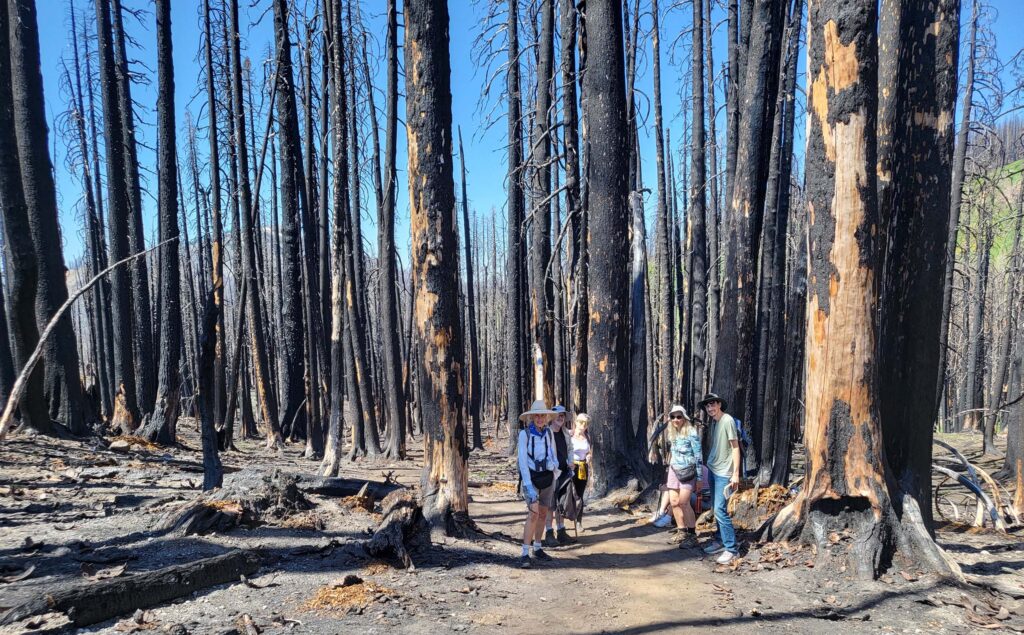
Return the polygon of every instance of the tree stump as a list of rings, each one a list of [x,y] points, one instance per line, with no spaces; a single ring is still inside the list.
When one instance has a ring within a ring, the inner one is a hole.
[[[419,542],[427,529],[420,504],[413,492],[407,490],[392,492],[382,501],[383,517],[378,528],[369,541],[364,544],[365,551],[372,557],[394,557],[401,561],[404,567],[411,570],[416,569],[409,552],[419,546]]]

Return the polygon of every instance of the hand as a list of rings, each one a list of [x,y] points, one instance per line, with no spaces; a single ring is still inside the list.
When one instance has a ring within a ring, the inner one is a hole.
[[[539,497],[539,493],[535,487],[531,485],[527,485],[524,489],[524,495],[528,503],[532,504],[537,501]]]

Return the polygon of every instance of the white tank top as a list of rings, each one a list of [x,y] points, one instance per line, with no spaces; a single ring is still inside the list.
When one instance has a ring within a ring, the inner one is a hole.
[[[573,449],[573,457],[574,461],[585,461],[590,451],[590,446],[589,441],[585,438],[572,437]]]

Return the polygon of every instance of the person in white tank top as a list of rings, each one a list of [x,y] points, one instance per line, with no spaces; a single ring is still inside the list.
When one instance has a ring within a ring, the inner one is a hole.
[[[573,484],[580,499],[582,499],[589,477],[591,468],[593,451],[588,431],[590,419],[586,413],[579,413],[576,417],[572,440],[573,470]]]

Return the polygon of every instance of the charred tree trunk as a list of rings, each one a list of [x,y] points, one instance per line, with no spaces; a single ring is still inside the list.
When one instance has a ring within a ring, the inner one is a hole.
[[[395,222],[397,171],[396,159],[398,80],[398,20],[395,0],[388,0],[387,15],[387,75],[384,189],[384,202],[378,224],[380,269],[379,276],[381,311],[381,333],[383,342],[384,382],[391,425],[385,455],[392,460],[404,458],[405,452],[404,432],[407,424],[405,413],[405,401],[402,383],[400,339],[401,335],[398,298],[395,235]]]
[[[455,531],[460,522],[468,519],[468,479],[465,425],[462,416],[463,395],[462,378],[463,341],[458,309],[459,272],[456,267],[457,237],[452,223],[455,200],[452,164],[452,123],[447,1],[443,0],[406,0],[404,4],[407,131],[410,151],[408,164],[411,222],[412,270],[415,282],[416,345],[421,362],[419,378],[424,421],[424,462],[421,487],[424,516],[435,533]]]
[[[531,241],[529,253],[529,270],[530,326],[533,342],[540,345],[544,360],[544,398],[547,403],[554,405],[554,326],[551,313],[553,305],[553,286],[548,266],[551,259],[550,169],[551,139],[549,123],[553,89],[554,25],[553,0],[540,0],[541,28],[538,44],[538,57],[536,73],[536,91],[530,147],[531,199],[529,217],[531,228]]]
[[[68,297],[65,265],[61,246],[55,185],[50,161],[43,84],[40,68],[39,36],[35,3],[30,0],[10,0],[8,4],[10,66],[11,108],[25,209],[37,267],[35,306],[37,324],[45,327]],[[44,388],[49,405],[50,417],[60,422],[73,434],[80,435],[88,431],[81,386],[76,338],[70,315],[66,315],[59,320],[55,331],[45,344],[45,371]],[[4,152],[13,152],[11,146]]]
[[[118,107],[117,115],[120,119],[121,138],[116,141],[122,154],[127,177],[119,186],[126,187],[128,237],[128,248],[130,253],[139,253],[145,249],[142,215],[140,176],[135,130],[134,104],[131,93],[131,85],[121,4],[121,0],[110,0],[113,23],[113,39]],[[139,258],[130,263],[133,338],[134,338],[135,371],[137,375],[138,401],[142,414],[150,414],[154,405],[156,386],[156,354],[153,343],[153,317],[151,312],[148,267],[145,258]]]
[[[39,269],[29,227],[28,209],[22,187],[17,140],[15,132],[11,78],[10,40],[8,7],[6,2],[0,2],[0,146],[9,149],[0,153],[0,209],[3,215],[4,247],[7,267],[6,276],[9,293],[6,310],[15,369],[24,368],[37,345],[39,336],[35,308]],[[21,425],[48,435],[58,431],[49,415],[44,388],[44,366],[37,364],[29,376],[20,407]]]
[[[238,0],[230,0],[231,34],[230,41],[235,150],[238,161],[238,189],[240,212],[239,236],[241,245],[242,273],[249,281],[247,285],[247,329],[250,340],[250,349],[256,393],[267,434],[267,447],[278,448],[282,442],[277,400],[270,378],[269,358],[265,338],[256,267],[254,217],[255,208],[249,180],[249,155],[246,140],[245,100],[242,90],[242,81]],[[243,397],[248,398],[248,393],[244,393]]]
[[[301,220],[306,209],[305,180],[302,167],[299,128],[291,55],[287,0],[273,0],[276,51],[275,78],[276,101],[280,140],[280,194],[282,206],[282,268],[281,275],[282,339],[277,353],[284,361],[278,381],[281,385],[281,424],[283,436],[294,438],[296,429],[304,429],[305,423],[302,408],[304,397],[303,378],[305,374],[304,345],[305,322],[303,312],[301,259]]]
[[[661,91],[661,70],[659,12],[658,0],[652,0],[650,11],[652,16],[651,37],[653,60],[653,80],[654,122],[657,180],[657,203],[655,240],[657,279],[659,348],[661,384],[658,390],[658,411],[667,412],[675,396],[673,389],[675,378],[674,360],[675,356],[675,301],[671,252],[669,234],[670,226],[665,155]],[[695,58],[694,77],[698,77],[701,72]],[[700,33],[695,25],[695,32]]]
[[[808,67],[810,82],[806,180],[809,217],[810,275],[807,311],[807,385],[805,390],[807,467],[805,485],[795,500],[780,512],[767,532],[772,540],[794,538],[817,544],[821,565],[833,565],[832,559],[840,560],[862,578],[872,578],[888,567],[897,551],[919,565],[950,573],[954,567],[928,535],[916,503],[889,480],[879,412],[876,329],[879,212],[876,185],[876,145],[875,130],[878,51],[876,43],[876,3],[870,0],[855,3],[827,0],[810,4]],[[851,543],[833,545],[830,536],[849,534]]]
[[[143,437],[164,445],[176,443],[176,426],[179,408],[181,381],[179,363],[182,344],[182,319],[180,301],[180,288],[178,226],[178,170],[176,152],[176,132],[174,98],[175,89],[171,31],[170,0],[156,0],[158,77],[157,128],[158,138],[157,158],[158,186],[158,211],[159,215],[161,312],[159,375],[156,400],[150,420],[141,432]]]
[[[483,449],[480,416],[481,375],[476,312],[476,300],[474,282],[474,270],[469,217],[465,165],[461,129],[458,130],[462,193],[462,212],[465,231],[466,287],[466,319],[468,327],[469,345],[469,379],[468,402],[466,410],[472,422],[473,449]]]
[[[879,356],[901,362],[880,365],[879,408],[887,461],[902,491],[914,499],[930,532],[932,516],[931,461],[933,431],[941,395],[932,370],[938,366],[947,237],[951,198],[949,189],[953,155],[953,125],[957,87],[960,0],[925,4],[904,0],[884,0],[881,6],[879,84],[889,89],[879,92],[879,208],[885,215],[880,222],[887,240],[882,287]]]
[[[588,244],[590,279],[587,385],[587,407],[593,423],[591,428],[594,444],[594,474],[590,477],[594,495],[601,496],[639,476],[639,460],[631,454],[625,422],[630,420],[630,360],[627,321],[629,302],[629,277],[622,264],[629,259],[628,158],[626,108],[621,12],[618,3],[608,0],[588,1],[586,19],[587,56],[582,95],[586,111],[589,196]]]
[[[689,333],[691,364],[689,397],[691,405],[699,402],[704,392],[704,381],[708,348],[707,329],[708,316],[707,301],[707,275],[708,267],[706,217],[706,192],[704,86],[703,40],[703,12],[698,0],[693,1],[692,57],[692,86],[691,97],[693,104],[691,123],[691,173],[690,202],[687,214],[690,230],[690,303],[692,314]]]
[[[508,115],[508,218],[507,225],[508,239],[506,271],[507,280],[505,329],[507,382],[507,432],[509,441],[508,455],[512,457],[516,452],[518,416],[524,404],[523,362],[525,355],[522,344],[524,301],[523,293],[524,275],[523,259],[525,255],[523,226],[525,205],[522,184],[522,168],[523,162],[518,21],[519,1],[509,2],[508,17],[508,69],[507,73]]]

